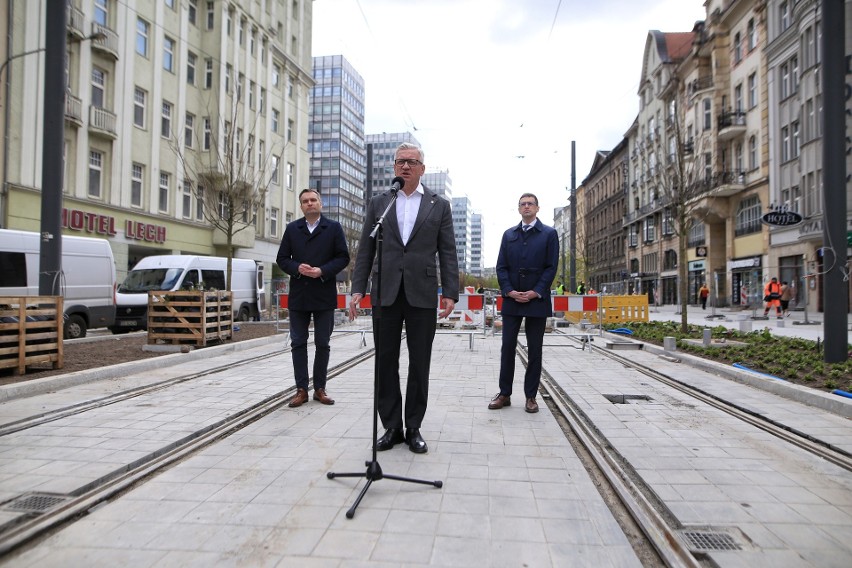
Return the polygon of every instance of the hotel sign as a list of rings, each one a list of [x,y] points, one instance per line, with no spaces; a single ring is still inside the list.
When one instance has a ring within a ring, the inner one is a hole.
[[[803,222],[803,217],[798,213],[780,208],[779,210],[771,211],[763,215],[761,219],[762,223],[772,226],[788,227],[797,225]]]
[[[115,217],[73,209],[63,209],[61,219],[62,227],[74,231],[106,236],[113,236],[117,234]],[[137,221],[127,218],[124,222],[125,237],[129,239],[155,243],[164,243],[166,239],[166,227]]]

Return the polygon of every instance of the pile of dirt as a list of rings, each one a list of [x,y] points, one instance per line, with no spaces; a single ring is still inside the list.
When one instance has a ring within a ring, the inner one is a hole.
[[[0,385],[7,384],[55,375],[98,368],[170,354],[169,352],[144,351],[142,347],[148,344],[147,333],[135,333],[124,335],[106,335],[95,340],[64,342],[64,365],[62,369],[51,369],[48,364],[41,366],[37,365],[29,366],[25,375],[12,374],[12,369],[0,369]],[[230,342],[237,342],[271,336],[278,333],[275,322],[243,322],[238,325]],[[282,334],[282,345],[285,340]]]

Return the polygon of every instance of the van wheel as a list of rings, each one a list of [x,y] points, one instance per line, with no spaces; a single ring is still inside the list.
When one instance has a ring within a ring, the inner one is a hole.
[[[243,305],[238,312],[237,319],[238,321],[245,322],[250,321],[251,317],[249,308]]]
[[[87,328],[85,320],[80,316],[75,314],[68,317],[68,318],[64,325],[64,339],[74,339],[83,338],[86,336]]]

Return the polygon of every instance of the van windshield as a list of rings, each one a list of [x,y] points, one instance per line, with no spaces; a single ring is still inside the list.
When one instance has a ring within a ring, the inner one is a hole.
[[[175,285],[183,273],[183,269],[179,268],[158,268],[156,269],[142,269],[130,271],[123,282],[118,288],[118,292],[123,293],[145,293],[149,291],[166,290],[171,290]]]

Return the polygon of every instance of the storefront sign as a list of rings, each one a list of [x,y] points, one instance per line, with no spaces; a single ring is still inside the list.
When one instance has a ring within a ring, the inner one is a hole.
[[[703,261],[690,261],[688,264],[688,269],[690,272],[697,271],[705,271],[705,265],[706,261],[702,260]]]
[[[782,210],[771,211],[765,214],[761,218],[761,222],[767,225],[774,226],[788,227],[800,224],[803,220],[803,216],[796,212],[780,209]]]
[[[705,246],[699,246],[695,248],[695,253],[696,257],[706,257],[707,255],[707,247]]]
[[[727,262],[728,270],[756,268],[761,267],[761,258],[762,257],[758,256],[739,259],[735,259]]]
[[[71,230],[107,236],[113,236],[117,234],[115,217],[73,209],[63,209],[61,219],[62,227]],[[125,223],[125,236],[130,239],[156,243],[164,243],[166,239],[166,227],[127,219]]]

